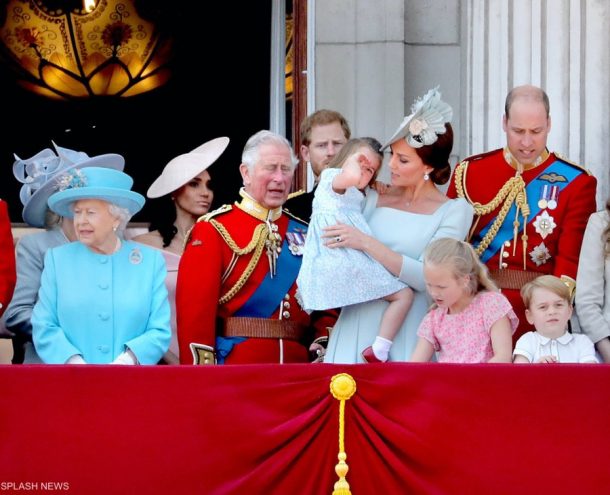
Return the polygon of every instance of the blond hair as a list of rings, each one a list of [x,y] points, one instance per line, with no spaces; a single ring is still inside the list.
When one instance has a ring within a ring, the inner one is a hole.
[[[424,253],[424,264],[439,265],[448,265],[456,279],[467,276],[469,280],[469,286],[470,294],[473,295],[485,290],[490,291],[498,291],[498,288],[489,275],[487,267],[480,261],[476,253],[470,244],[466,242],[451,238],[442,238],[434,241],[429,244]]]
[[[520,293],[526,309],[529,309],[533,295],[534,289],[545,289],[555,294],[570,304],[571,302],[571,297],[570,288],[558,277],[551,275],[542,275],[527,283],[522,287]]]

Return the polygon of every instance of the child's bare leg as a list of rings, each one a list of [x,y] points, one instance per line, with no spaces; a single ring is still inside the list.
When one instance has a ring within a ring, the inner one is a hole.
[[[379,333],[372,346],[373,352],[377,358],[382,361],[387,361],[393,341],[401,326],[412,304],[414,296],[412,289],[408,288],[404,288],[397,292],[383,298],[390,303],[384,312],[380,325]]]
[[[411,288],[406,287],[395,293],[388,295],[383,299],[390,303],[384,313],[380,325],[379,336],[389,340],[393,341],[405,319],[414,299],[414,294]]]

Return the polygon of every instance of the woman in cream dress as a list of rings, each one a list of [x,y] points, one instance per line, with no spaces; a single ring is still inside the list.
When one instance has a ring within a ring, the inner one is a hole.
[[[169,198],[173,204],[150,223],[150,232],[137,236],[133,240],[156,248],[161,251],[165,259],[167,268],[166,284],[171,310],[171,319],[172,337],[169,351],[164,355],[163,360],[166,364],[179,364],[179,355],[176,325],[175,293],[178,269],[186,236],[198,218],[207,213],[210,209],[214,195],[210,185],[211,178],[207,168],[215,162],[224,151],[229,143],[229,137],[220,137],[207,142],[190,152],[174,158],[166,165],[161,174],[150,187],[147,192],[147,198]]]
[[[576,286],[575,301],[580,330],[594,342],[596,349],[604,363],[610,363],[610,219],[610,201],[607,202],[605,210],[594,213],[589,217],[583,239],[579,261]],[[575,323],[573,318],[571,323]]]

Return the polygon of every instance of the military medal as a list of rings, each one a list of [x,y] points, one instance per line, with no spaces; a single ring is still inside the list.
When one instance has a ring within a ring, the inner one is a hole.
[[[554,228],[557,226],[555,222],[553,217],[549,215],[546,209],[544,212],[537,216],[533,224],[537,233],[544,239],[553,232]]]
[[[553,210],[557,207],[558,203],[559,190],[559,186],[555,185],[550,187],[552,188],[551,189],[550,198],[548,202],[548,208],[552,210]]]
[[[142,261],[142,256],[141,252],[139,248],[135,248],[133,249],[132,249],[129,255],[129,262],[132,264],[137,265],[141,263]]]
[[[535,266],[540,266],[544,264],[549,261],[551,257],[550,253],[548,249],[543,242],[536,247],[529,253],[531,260],[537,265]]]
[[[538,202],[538,207],[541,209],[546,209],[548,205],[549,193],[549,186],[546,184],[544,184],[540,192],[540,198]]]
[[[305,231],[298,230],[294,232],[287,232],[286,236],[288,243],[290,252],[296,256],[302,256],[303,254],[306,235]]]

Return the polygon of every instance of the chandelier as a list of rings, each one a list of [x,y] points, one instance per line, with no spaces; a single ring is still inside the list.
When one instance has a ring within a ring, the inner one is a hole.
[[[138,0],[89,0],[84,4],[71,0],[8,0],[0,27],[0,44],[5,57],[19,72],[19,83],[28,90],[55,99],[88,98],[99,96],[114,96],[127,97],[146,92],[165,84],[169,77],[168,61],[170,57],[170,40],[161,35],[153,23],[139,15],[134,3]]]

